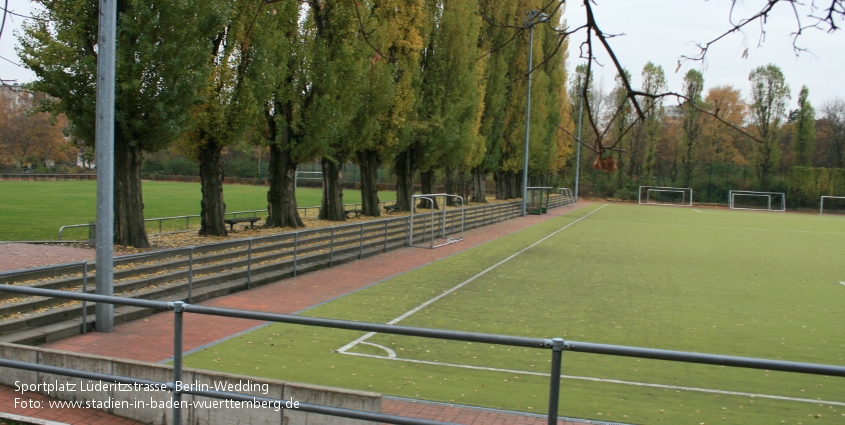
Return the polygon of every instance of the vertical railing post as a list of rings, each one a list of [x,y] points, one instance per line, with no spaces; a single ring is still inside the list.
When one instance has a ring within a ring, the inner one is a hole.
[[[181,425],[181,391],[177,391],[177,382],[182,383],[183,346],[182,342],[183,332],[183,313],[184,303],[178,301],[173,303],[174,319],[174,347],[173,380],[173,425]]]
[[[334,235],[334,227],[331,227],[330,246],[330,258],[329,267],[333,267],[333,255]]]
[[[384,225],[384,241],[383,252],[387,252],[388,234],[388,220],[385,220]]]
[[[247,278],[247,289],[251,289],[251,268],[252,246],[252,239],[248,239],[248,251]]]
[[[296,277],[297,275],[297,257],[298,251],[297,253],[298,247],[298,232],[294,233],[294,243],[293,264],[293,276]]]
[[[160,219],[158,220],[159,222],[159,234],[163,233],[162,228],[162,221],[164,221]]]
[[[189,266],[188,275],[188,303],[192,303],[192,292],[193,270],[193,258],[194,248],[192,245],[189,250],[189,260],[188,268]]]
[[[190,218],[188,215],[186,218],[186,231],[189,230],[189,222]]]
[[[85,294],[87,293],[88,267],[88,263],[85,259],[82,263],[82,293]],[[82,303],[82,333],[85,334],[87,333],[87,301],[83,300]]]
[[[548,425],[556,425],[558,420],[558,413],[560,389],[560,385],[562,352],[564,348],[564,340],[560,338],[554,338],[552,341],[552,354],[550,380],[549,404],[548,413]]]
[[[360,236],[359,255],[359,259],[362,259],[363,257],[364,235],[364,227],[363,222],[360,226]]]

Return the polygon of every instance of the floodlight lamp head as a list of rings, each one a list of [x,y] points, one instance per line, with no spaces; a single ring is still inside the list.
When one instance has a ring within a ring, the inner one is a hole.
[[[535,10],[529,10],[527,18],[525,24],[526,27],[532,27],[536,24],[549,21],[549,16],[539,11]]]

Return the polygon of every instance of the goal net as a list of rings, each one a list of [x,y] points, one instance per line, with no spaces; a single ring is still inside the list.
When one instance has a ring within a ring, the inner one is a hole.
[[[819,214],[845,214],[845,196],[821,196]]]
[[[729,193],[729,209],[745,210],[768,211],[774,211],[781,212],[785,211],[785,194],[778,192],[767,192],[749,191],[731,190]]]
[[[688,188],[649,186],[639,186],[638,203],[646,205],[690,206],[693,206],[693,188]]]

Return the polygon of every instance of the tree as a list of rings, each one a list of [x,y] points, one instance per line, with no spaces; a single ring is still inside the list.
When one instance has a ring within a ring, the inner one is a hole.
[[[208,40],[203,38],[217,20],[216,10],[197,0],[142,1],[124,0],[118,4],[117,60],[116,65],[114,209],[115,243],[139,247],[148,246],[144,223],[140,173],[143,151],[153,152],[168,146],[184,129],[189,112],[199,99],[200,89],[205,82],[205,69]],[[39,76],[32,88],[52,96],[41,103],[42,109],[55,114],[64,113],[70,121],[69,132],[76,139],[92,147],[94,139],[98,12],[97,2],[60,2],[37,0],[42,9],[36,13],[37,20],[24,24],[19,54],[25,65]]]
[[[25,98],[24,102],[18,104],[10,99],[2,98],[4,101],[0,105],[0,163],[9,162],[14,164],[22,171],[29,163],[41,163],[49,168],[57,162],[75,159],[77,150],[63,134],[63,130],[66,125],[66,120],[63,115],[54,116],[33,110],[34,97],[29,91],[17,94]]]
[[[811,166],[815,149],[815,112],[808,99],[809,89],[803,85],[799,95],[798,104],[799,106],[794,124],[794,132],[793,149],[795,157],[794,160],[794,165],[801,166]]]
[[[645,141],[645,149],[642,162],[642,169],[644,182],[648,184],[652,184],[654,177],[654,170],[657,154],[657,143],[659,134],[664,116],[662,102],[662,98],[656,96],[666,90],[666,85],[665,74],[661,66],[648,62],[644,67],[642,73],[643,86],[642,91],[648,95],[644,99],[643,104],[645,116],[645,120],[640,128]]]
[[[475,165],[483,154],[481,140],[478,134],[483,95],[480,84],[479,61],[477,44],[480,22],[475,1],[461,0],[440,0],[432,5],[430,20],[432,27],[429,32],[429,41],[423,55],[421,69],[422,83],[417,105],[416,140],[407,148],[413,150],[414,168],[420,169],[422,192],[434,193],[435,170],[444,170],[446,175],[451,177],[448,181],[451,187],[446,191],[454,194],[454,172],[463,165]]]
[[[751,101],[750,108],[752,125],[760,141],[755,150],[754,164],[761,189],[768,190],[771,184],[771,172],[777,164],[780,155],[777,138],[780,125],[786,114],[786,104],[790,97],[790,90],[780,69],[776,65],[770,64],[765,66],[758,67],[749,74],[749,80],[751,84]]]
[[[261,32],[272,13],[264,0],[240,1],[221,0],[208,5],[220,9],[223,18],[207,36],[211,41],[206,52],[206,62],[209,77],[200,92],[203,97],[202,101],[193,111],[193,119],[187,135],[194,154],[199,163],[200,178],[202,191],[200,236],[220,236],[228,234],[224,222],[225,206],[223,192],[223,149],[236,143],[243,137],[248,125],[254,122],[255,110],[259,108],[252,96],[251,90],[261,89],[255,85],[264,77],[253,71],[253,60],[258,53],[254,50],[262,44],[254,42],[257,37],[268,37],[272,35]]]
[[[704,115],[703,119],[700,149],[697,150],[698,162],[707,164],[708,187],[713,183],[714,169],[717,165],[724,165],[733,164],[745,167],[749,162],[739,145],[745,138],[731,127],[740,127],[746,120],[747,106],[743,100],[739,90],[731,86],[719,86],[709,89],[703,101],[710,110],[714,111],[714,115]],[[725,167],[725,185],[729,187],[730,173],[730,167]]]
[[[845,168],[845,100],[837,98],[823,104],[822,109],[822,117],[820,124],[818,143],[817,145],[819,160],[819,165],[830,168]]]
[[[697,142],[702,130],[702,117],[701,110],[703,106],[702,97],[704,80],[702,75],[699,71],[693,70],[689,70],[685,76],[684,81],[684,95],[687,99],[683,105],[683,132],[680,147],[680,154],[683,182],[683,184],[686,188],[691,186],[696,154]]]

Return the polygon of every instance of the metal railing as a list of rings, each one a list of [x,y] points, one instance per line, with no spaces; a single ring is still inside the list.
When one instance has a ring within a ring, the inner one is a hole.
[[[172,310],[174,314],[173,327],[174,343],[173,380],[167,383],[146,381],[124,376],[110,375],[65,368],[0,359],[0,366],[39,371],[69,376],[129,383],[148,383],[166,386],[167,390],[173,393],[173,425],[179,424],[181,419],[181,394],[190,394],[232,400],[253,400],[252,395],[214,391],[178,390],[176,382],[182,382],[183,348],[183,314],[187,313],[257,320],[261,321],[429,338],[434,339],[484,343],[525,348],[546,349],[551,350],[551,367],[548,406],[548,425],[557,424],[560,392],[562,354],[565,351],[701,364],[841,377],[845,377],[845,366],[840,366],[687,352],[564,340],[560,338],[535,338],[415,327],[302,316],[203,306],[180,302],[163,302],[31,288],[6,285],[0,285],[0,291],[27,295],[40,296],[150,308],[161,310]],[[376,421],[385,423],[422,425],[443,424],[440,422],[304,403],[300,403],[300,410],[327,415]],[[268,402],[286,401],[266,398]]]
[[[408,245],[410,216],[401,216],[386,219],[352,223],[326,228],[307,229],[253,238],[218,242],[210,244],[118,256],[115,260],[115,293],[143,292],[143,297],[152,299],[179,294],[181,299],[193,302],[198,288],[205,299],[209,297],[206,290],[225,281],[231,290],[247,289],[313,270],[334,265]],[[0,273],[0,284],[44,280],[37,284],[41,289],[66,289],[77,290],[81,286],[87,291],[86,279],[89,273],[89,267],[96,268],[96,264],[77,262]],[[445,215],[437,214],[435,224],[449,233],[460,232],[462,228],[471,229],[518,217],[518,201],[505,203],[490,204],[447,211]],[[27,301],[0,303],[0,316],[61,305],[57,299],[39,299]],[[27,318],[26,329],[36,328],[54,320],[68,320],[76,316],[69,308],[60,308],[39,313],[37,325],[34,317]],[[0,322],[0,335],[20,331],[22,324]],[[412,241],[419,244],[425,236],[416,230]],[[88,306],[83,306],[82,317],[86,316]],[[38,343],[35,339],[26,343]]]
[[[168,221],[185,220],[184,230],[180,225],[178,229],[168,228],[166,233],[173,233],[191,231],[190,224],[191,219],[197,219],[201,217],[200,215],[183,215],[178,216],[144,219],[145,223],[154,222],[158,222],[158,231],[149,234],[161,234],[165,233],[163,225],[163,221]],[[266,209],[262,210],[250,210],[237,212],[225,213],[226,217],[237,218],[240,216],[248,216],[257,217],[259,213],[267,213]],[[63,241],[63,234],[66,229],[79,228],[88,228],[94,226],[94,223],[82,224],[66,225],[59,228],[58,235],[58,241]],[[299,207],[298,209],[303,217],[309,217],[309,212],[314,216],[318,213],[321,207],[316,206],[310,207]],[[344,209],[359,209],[363,205],[358,203],[356,204],[345,204]],[[383,206],[390,202],[380,202],[379,208],[383,208]]]

